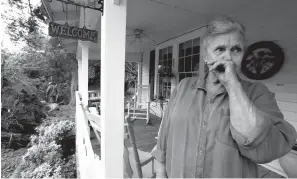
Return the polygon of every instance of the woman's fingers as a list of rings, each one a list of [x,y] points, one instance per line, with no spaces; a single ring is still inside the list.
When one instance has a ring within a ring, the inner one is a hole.
[[[230,60],[221,60],[217,61],[207,62],[207,65],[211,66],[209,69],[209,71],[211,71],[215,70],[218,66],[223,65],[225,68],[226,66],[227,65],[229,61],[232,61]]]
[[[210,67],[209,72],[210,70],[210,72],[214,70],[219,66],[221,65],[225,66],[226,64],[226,62],[220,61],[215,63]]]

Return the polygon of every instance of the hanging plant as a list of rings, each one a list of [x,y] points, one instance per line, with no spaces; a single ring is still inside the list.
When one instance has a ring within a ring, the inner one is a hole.
[[[165,67],[161,65],[159,65],[158,70],[159,76],[162,77],[166,77],[171,78],[175,77],[175,74],[171,72],[166,72],[169,70],[165,70]]]

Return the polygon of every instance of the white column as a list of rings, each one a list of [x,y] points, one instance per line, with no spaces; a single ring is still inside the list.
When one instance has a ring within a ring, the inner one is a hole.
[[[141,79],[142,77],[141,84],[142,85],[147,85],[148,87],[149,83],[149,70],[150,64],[149,66],[150,60],[150,51],[146,51],[143,55],[142,70],[142,74]],[[150,92],[150,88],[144,88],[146,89],[142,90],[142,99],[145,100],[141,102],[147,102],[149,101],[148,97]],[[143,107],[147,108],[147,105],[143,106]]]
[[[89,50],[87,44],[85,42],[81,42],[82,54],[81,76],[80,80],[82,100],[83,104],[86,105],[88,104],[88,66],[89,54]]]
[[[142,72],[143,64],[142,55],[140,55],[141,60],[140,61],[138,64],[138,73],[137,88],[137,93],[138,91],[137,98],[137,107],[142,107],[138,105],[138,104],[142,102],[141,99],[142,90],[141,89],[139,86],[142,85]]]
[[[82,90],[82,86],[84,86],[80,83],[82,83],[82,61],[81,57],[79,58],[77,58],[78,64],[78,90],[81,95]]]
[[[123,178],[123,160],[124,138],[124,86],[125,64],[126,17],[127,0],[122,0],[117,3],[114,1],[109,0],[104,2],[104,12],[101,21],[101,115],[102,143],[101,147],[102,151],[102,159],[104,171],[102,178]]]

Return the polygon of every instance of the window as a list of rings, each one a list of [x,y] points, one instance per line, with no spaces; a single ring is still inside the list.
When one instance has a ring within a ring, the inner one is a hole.
[[[191,77],[196,75],[198,73],[200,56],[200,38],[194,38],[196,39],[189,40],[185,42],[179,44],[179,53],[178,68],[178,72],[179,82],[183,79],[187,77]]]
[[[171,79],[173,74],[172,72],[173,64],[173,52],[172,54],[173,47],[171,46],[159,50],[159,60],[158,67],[159,85],[159,97],[164,97],[162,98],[168,99],[170,98],[171,90]]]

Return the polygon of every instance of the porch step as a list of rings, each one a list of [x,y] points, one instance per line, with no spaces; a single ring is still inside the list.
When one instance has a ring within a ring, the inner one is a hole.
[[[146,113],[132,113],[130,112],[131,115],[146,115]]]
[[[135,108],[131,108],[128,110],[132,111],[130,110],[141,111],[146,111],[148,109],[143,109]]]
[[[146,119],[148,118],[144,117],[133,116],[130,118],[135,119]]]

